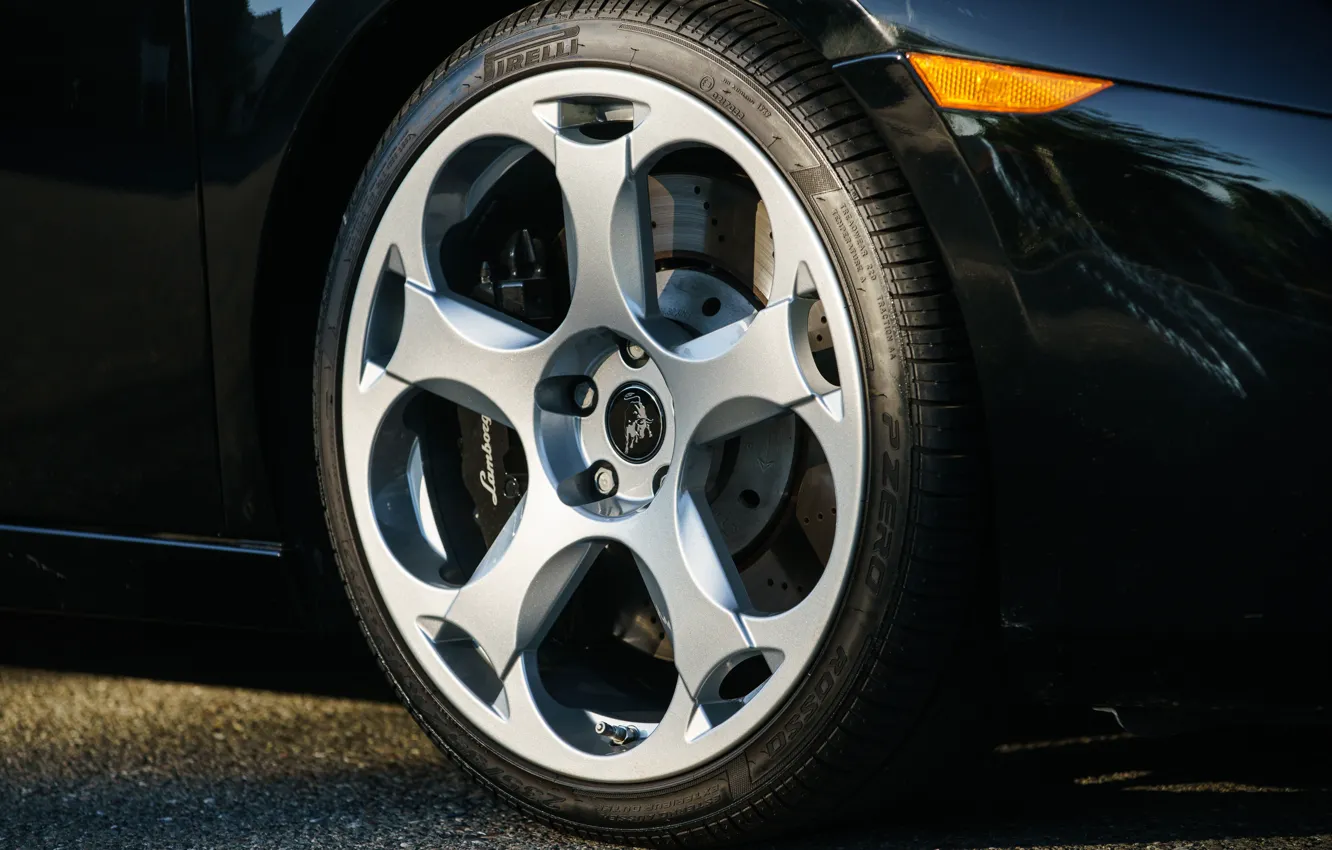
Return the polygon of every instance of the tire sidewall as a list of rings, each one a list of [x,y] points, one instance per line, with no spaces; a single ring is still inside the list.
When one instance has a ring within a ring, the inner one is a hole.
[[[910,437],[898,318],[865,220],[847,186],[794,114],[725,58],[676,33],[646,24],[577,17],[558,23],[523,27],[444,67],[410,100],[365,173],[347,212],[332,261],[320,323],[315,386],[315,435],[329,527],[349,593],[368,637],[399,694],[431,737],[466,767],[535,814],[571,827],[586,825],[628,834],[715,816],[789,777],[832,735],[873,655],[867,651],[890,621],[900,598],[902,556],[909,499]],[[811,215],[838,270],[858,339],[861,374],[867,391],[867,495],[850,572],[832,624],[809,669],[777,711],[741,746],[710,764],[673,779],[634,784],[601,784],[561,779],[517,757],[480,735],[437,691],[400,638],[376,590],[357,537],[344,478],[339,425],[339,391],[347,315],[363,258],[384,207],[408,168],[442,128],[477,99],[523,76],[578,64],[619,67],[651,75],[690,92],[725,114],[767,150]],[[577,53],[495,74],[496,56],[533,55],[520,49],[576,27]]]

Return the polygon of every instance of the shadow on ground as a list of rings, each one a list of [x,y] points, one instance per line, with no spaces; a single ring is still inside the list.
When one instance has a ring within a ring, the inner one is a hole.
[[[556,847],[572,843],[500,807],[437,752],[383,687],[369,658],[352,642],[135,628],[128,636],[105,624],[85,635],[82,625],[40,645],[33,638],[16,645],[0,632],[0,674],[0,848],[191,847]],[[1085,717],[1000,746],[982,773],[957,776],[955,797],[922,802],[902,811],[875,813],[894,825],[853,825],[765,845],[771,848],[935,848],[1117,846],[1332,848],[1332,731],[1325,728],[1229,731],[1165,739],[1132,738]]]
[[[1058,847],[1082,845],[1332,847],[1332,731],[1310,728],[1278,730],[1233,730],[1163,739],[1144,739],[1116,734],[1005,744],[999,748],[987,770],[988,792],[932,802],[897,819],[893,827],[861,828],[832,839],[833,846],[925,848]]]

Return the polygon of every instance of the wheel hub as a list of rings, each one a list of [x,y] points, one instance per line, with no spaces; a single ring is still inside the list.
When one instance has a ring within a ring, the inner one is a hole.
[[[537,434],[552,482],[560,491],[566,505],[603,517],[625,516],[649,505],[661,484],[663,470],[671,466],[676,442],[672,391],[665,376],[651,357],[631,362],[624,352],[631,343],[614,339],[597,330],[576,336],[570,347],[589,364],[581,368],[571,364],[559,369],[583,373],[595,390],[594,404],[588,409],[541,409]],[[595,467],[613,469],[616,485],[610,496],[585,473]]]

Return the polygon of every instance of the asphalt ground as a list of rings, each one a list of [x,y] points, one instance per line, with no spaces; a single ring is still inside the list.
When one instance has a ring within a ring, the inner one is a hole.
[[[55,651],[37,641],[1,647],[0,720],[0,848],[428,848],[447,847],[536,848],[604,845],[573,841],[510,812],[438,753],[402,708],[393,702],[364,655],[345,648],[337,664],[297,664],[317,647],[300,641],[269,653],[261,640],[213,636],[195,644],[157,638],[130,647],[84,635]],[[1332,732],[1322,727],[1218,732],[1165,739],[1136,738],[1117,732],[1106,719],[1080,715],[1038,721],[1000,747],[985,770],[982,795],[973,776],[959,777],[959,798],[925,803],[892,824],[853,825],[759,846],[775,848],[1332,848]]]

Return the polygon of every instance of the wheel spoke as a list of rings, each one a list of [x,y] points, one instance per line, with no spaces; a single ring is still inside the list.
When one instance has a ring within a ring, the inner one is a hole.
[[[784,299],[795,298],[815,299],[819,297],[819,287],[824,286],[826,291],[837,283],[831,267],[825,260],[820,259],[818,239],[809,228],[780,218],[772,223],[773,230],[774,262],[772,285],[768,295],[769,304],[774,304]]]
[[[533,488],[518,505],[467,584],[459,590],[444,619],[465,631],[485,654],[500,679],[504,679],[522,652],[535,649],[600,549],[600,545],[578,539],[579,523],[569,521],[572,512],[561,509],[557,515],[553,492],[546,488]]]
[[[812,302],[805,299],[785,299],[761,310],[749,320],[728,325],[676,348],[674,357],[665,358],[660,366],[676,391],[677,433],[690,434],[692,443],[703,444],[723,438],[837,390],[820,377],[806,345],[795,335],[804,333]]]
[[[422,627],[428,620],[437,620],[450,608],[457,593],[455,589],[427,583],[404,569],[383,571],[376,576],[381,594],[394,617],[400,622],[410,622]]]
[[[655,275],[652,268],[652,249],[646,226],[649,216],[646,176],[631,166],[631,134],[610,141],[590,143],[562,135],[556,140],[555,166],[565,199],[568,248],[575,312],[582,322],[619,327],[626,307],[631,316],[643,321],[657,312]]]
[[[416,385],[523,432],[523,422],[531,416],[533,394],[542,368],[542,353],[532,350],[543,338],[538,332],[516,321],[447,293],[438,295],[408,282],[405,287],[402,329],[395,352],[386,369],[392,375],[408,383]],[[504,381],[485,380],[496,375],[505,375]]]
[[[796,405],[792,408],[817,439],[834,473],[835,478],[853,475],[864,463],[863,451],[856,441],[845,439],[846,433],[844,426],[846,420],[845,399],[841,389],[835,389],[827,393],[818,395]]]
[[[634,552],[648,590],[670,633],[677,672],[691,695],[698,701],[712,701],[720,679],[716,672],[752,646],[738,614],[749,604],[733,562],[701,496],[686,491],[677,503],[674,517],[667,517],[668,505],[660,513],[661,533],[639,536]],[[664,540],[666,533],[675,539]]]
[[[359,382],[349,375],[343,386],[343,396],[341,409],[344,452],[348,460],[349,476],[355,474],[360,482],[368,482],[369,463],[375,438],[390,411],[402,397],[413,389],[410,384],[377,368],[370,368]]]

